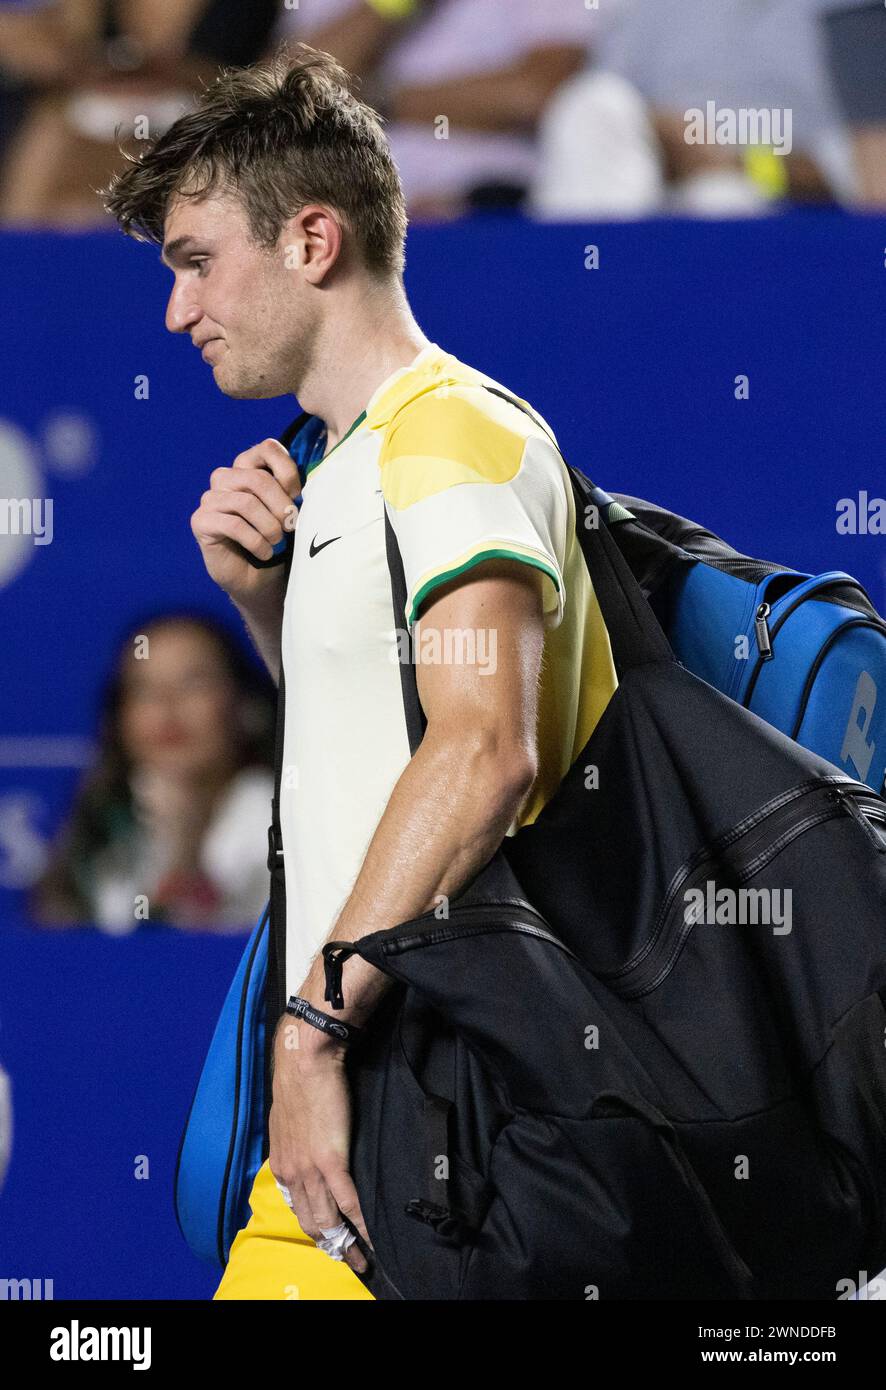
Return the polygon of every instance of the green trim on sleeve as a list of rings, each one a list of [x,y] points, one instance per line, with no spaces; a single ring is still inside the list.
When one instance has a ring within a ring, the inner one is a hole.
[[[460,565],[442,572],[425,582],[414,596],[407,620],[407,626],[411,629],[416,619],[419,609],[429,594],[436,588],[472,568],[482,561],[492,558],[504,558],[516,560],[540,570],[551,578],[558,593],[560,592],[560,582],[556,571],[545,560],[506,549],[494,548],[479,552]]]

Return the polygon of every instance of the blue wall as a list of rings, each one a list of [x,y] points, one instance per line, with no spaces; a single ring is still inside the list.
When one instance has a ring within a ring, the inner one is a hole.
[[[14,1079],[17,1127],[12,1167],[0,1203],[0,1277],[54,1277],[57,1297],[206,1297],[213,1274],[190,1258],[171,1213],[171,1173],[180,1127],[214,1019],[242,945],[151,928],[120,942],[88,932],[38,933],[21,924],[22,890],[78,776],[75,753],[31,739],[91,736],[97,692],[123,629],[144,612],[188,601],[224,614],[229,606],[206,579],[188,523],[211,470],[294,417],[295,401],[235,402],[223,398],[188,339],[172,340],[162,326],[170,278],[153,250],[112,234],[0,236],[4,300],[4,361],[0,384],[0,496],[22,495],[23,479],[54,502],[53,544],[23,547],[11,574],[10,539],[0,536],[0,642],[6,675],[0,696],[0,1055]],[[666,223],[542,227],[491,218],[411,232],[406,286],[426,334],[530,400],[551,422],[567,455],[607,488],[646,496],[703,521],[744,550],[806,569],[845,568],[861,577],[881,611],[886,609],[886,537],[836,534],[836,501],[845,496],[886,494],[883,397],[886,378],[886,220],[820,212],[740,224]],[[151,1178],[137,1183],[131,1175],[136,1154],[149,1155]],[[751,379],[748,401],[734,398],[734,378],[742,372]],[[600,269],[585,269],[586,245],[599,246]],[[135,399],[135,378],[149,377],[149,399]]]

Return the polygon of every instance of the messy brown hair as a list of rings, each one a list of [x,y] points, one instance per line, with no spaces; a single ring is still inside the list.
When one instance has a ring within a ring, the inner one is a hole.
[[[199,95],[195,108],[181,116],[139,156],[123,152],[128,165],[101,193],[105,207],[129,236],[161,245],[168,204],[172,195],[200,198],[215,192],[231,193],[241,201],[254,242],[268,251],[275,247],[284,223],[302,208],[315,202],[332,208],[353,237],[367,269],[378,276],[402,275],[407,221],[401,182],[377,113],[352,93],[350,74],[330,55],[303,44],[281,46],[272,58],[248,67],[226,69]]]

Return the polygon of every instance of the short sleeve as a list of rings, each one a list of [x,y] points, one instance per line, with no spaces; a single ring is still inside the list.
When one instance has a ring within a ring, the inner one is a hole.
[[[453,386],[425,394],[404,408],[392,422],[379,459],[383,497],[402,557],[407,587],[406,622],[411,629],[424,602],[437,587],[490,559],[511,558],[537,569],[543,575],[544,625],[555,628],[562,619],[565,601],[563,574],[570,513],[567,472],[555,445],[512,406],[477,387]]]

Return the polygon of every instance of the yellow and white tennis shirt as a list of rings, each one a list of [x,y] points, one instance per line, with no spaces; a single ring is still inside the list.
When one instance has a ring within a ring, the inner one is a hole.
[[[296,993],[347,899],[394,786],[410,758],[398,663],[403,625],[413,625],[434,588],[494,557],[509,557],[537,569],[544,578],[545,648],[539,696],[538,777],[509,833],[534,820],[589,737],[617,684],[607,635],[575,533],[574,497],[563,460],[544,429],[520,409],[483,388],[508,389],[431,343],[383,383],[338,445],[306,473],[284,610],[282,648],[286,695],[285,737],[280,810],[287,892],[287,994]],[[385,507],[400,545],[408,594],[406,610],[395,626],[385,546]]]

